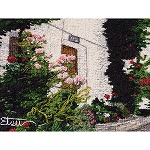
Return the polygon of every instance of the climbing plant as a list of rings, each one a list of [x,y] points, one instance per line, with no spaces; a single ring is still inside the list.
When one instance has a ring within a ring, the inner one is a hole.
[[[116,96],[111,98],[113,102],[120,102],[124,104],[128,109],[131,113],[135,113],[138,107],[138,105],[141,100],[144,90],[144,88],[139,87],[139,82],[143,79],[148,78],[149,74],[145,72],[147,67],[148,67],[149,61],[149,60],[143,64],[141,64],[141,60],[145,59],[146,58],[141,58],[140,53],[144,47],[145,49],[147,44],[149,44],[149,39],[147,36],[149,35],[149,31],[147,29],[150,25],[150,20],[148,19],[108,19],[106,23],[104,24],[104,28],[106,29],[104,34],[106,37],[108,48],[109,58],[107,59],[111,62],[107,69],[106,74],[109,78],[110,84],[113,85],[113,90],[116,94]],[[130,62],[132,63],[131,68],[131,75],[126,73],[123,69],[124,65],[124,60],[131,60]],[[131,59],[135,59],[135,57],[137,61],[133,64],[133,60]],[[145,91],[146,96],[148,92]],[[139,91],[141,94],[137,94]],[[140,92],[142,90],[143,92]]]
[[[147,48],[147,45],[150,44],[149,42],[150,38],[149,37],[150,33],[148,29],[149,26],[150,28],[150,19],[143,19],[139,20],[137,25],[135,26],[134,26],[132,30],[136,33],[136,36],[134,38],[134,45],[138,45],[137,47],[138,51],[140,51],[141,52],[139,56],[138,56],[134,59],[130,60],[130,62],[131,66],[127,69],[130,70],[129,75],[129,79],[132,83],[132,80],[136,85],[134,95],[133,93],[134,99],[134,104],[135,110],[133,111],[137,114],[139,114],[140,113],[139,108],[139,103],[142,102],[142,98],[145,98],[150,99],[150,72],[148,72],[148,68],[150,67],[150,58],[146,54],[143,56],[141,56],[142,52],[144,48]]]
[[[128,76],[124,70],[123,69],[124,65],[124,61],[122,60],[127,60],[137,56],[139,55],[139,50],[137,49],[138,43],[137,45],[133,45],[135,34],[135,32],[131,29],[138,23],[138,19],[109,19],[104,23],[103,27],[106,29],[104,33],[105,36],[107,41],[108,51],[109,54],[108,61],[110,61],[110,64],[107,69],[105,74],[108,75],[109,80],[111,85],[113,85],[113,90],[116,94],[116,96],[112,98],[112,101],[116,102],[120,102],[124,104],[132,114],[133,110],[134,112],[134,98],[132,95],[134,92],[135,83],[129,81]]]

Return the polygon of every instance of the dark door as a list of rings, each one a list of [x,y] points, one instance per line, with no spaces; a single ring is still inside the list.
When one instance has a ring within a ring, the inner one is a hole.
[[[77,61],[77,50],[74,48],[68,46],[62,45],[61,54],[66,54],[66,56],[71,55],[75,56],[76,58],[73,62],[73,66],[68,72],[72,74],[78,74],[78,70]]]

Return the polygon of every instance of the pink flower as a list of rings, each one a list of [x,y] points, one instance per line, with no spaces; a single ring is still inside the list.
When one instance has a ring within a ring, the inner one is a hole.
[[[60,79],[63,79],[68,77],[69,76],[68,72],[64,72],[63,74],[59,74],[56,76]]]
[[[49,59],[52,58],[52,54],[51,53],[48,57]]]
[[[27,37],[26,40],[30,42],[34,39],[31,37]]]
[[[92,112],[90,115],[91,117],[95,115],[93,114]]]
[[[42,66],[38,63],[37,62],[34,64],[35,68],[40,69]]]
[[[63,79],[69,76],[68,72],[65,72],[61,75],[63,75]]]
[[[40,38],[39,40],[40,42],[44,42],[46,40],[44,38]]]
[[[73,82],[73,78],[69,78],[71,77],[67,78],[64,82],[68,84],[72,84]]]
[[[65,61],[67,59],[66,54],[63,54],[58,58]]]
[[[85,78],[78,75],[76,75],[76,77],[74,79],[74,83],[77,85],[81,84],[85,84],[86,82]]]
[[[42,49],[36,49],[35,52],[36,50],[36,54],[41,54],[45,51]]]
[[[61,78],[62,80],[63,76],[62,74],[58,74],[57,76],[60,80]]]
[[[62,54],[56,62],[59,64],[61,64],[65,62],[66,62],[67,56],[66,58],[66,54]]]
[[[95,119],[91,120],[90,124],[91,123],[92,124],[96,123],[96,120]]]
[[[58,63],[56,64],[61,64],[65,62],[64,60],[60,59],[59,58],[56,62]]]
[[[49,64],[48,68],[49,66],[49,69],[52,69],[54,66],[54,64],[50,63],[52,64]]]
[[[63,66],[61,66],[60,70],[63,71],[67,71],[67,67]]]
[[[36,38],[40,38],[40,35],[38,34],[33,34],[33,36],[36,40]]]
[[[76,57],[72,55],[67,57],[67,61],[70,62],[76,59]]]
[[[91,114],[93,112],[90,110],[88,110],[88,113]]]
[[[35,56],[34,56],[29,60],[33,61],[37,61],[37,57]]]

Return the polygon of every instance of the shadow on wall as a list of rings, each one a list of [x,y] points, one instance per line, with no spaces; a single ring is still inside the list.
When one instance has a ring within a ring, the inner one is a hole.
[[[124,63],[122,59],[127,59],[125,60],[131,59],[139,55],[139,53],[135,45],[133,48],[133,40],[135,35],[133,31],[131,31],[132,27],[136,25],[138,21],[138,19],[108,19],[104,24],[104,28],[106,29],[104,34],[106,38],[107,42],[109,56],[108,60],[111,62],[107,69],[106,74],[109,78],[110,84],[113,85],[113,90],[116,94],[117,92],[118,98],[116,99],[112,99],[112,101],[117,101],[117,100],[121,102],[127,106],[131,113],[133,112],[133,104],[134,100],[132,96],[130,96],[134,93],[135,85],[133,82],[129,81],[128,76],[123,69],[124,65]]]

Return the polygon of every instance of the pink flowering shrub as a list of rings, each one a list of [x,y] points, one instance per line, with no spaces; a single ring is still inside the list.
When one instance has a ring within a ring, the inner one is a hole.
[[[34,64],[35,68],[40,69],[42,66],[38,63],[37,62]]]
[[[73,78],[68,77],[64,82],[68,84],[73,84]]]
[[[86,82],[86,79],[83,77],[76,74],[73,74],[69,71],[71,70],[73,66],[72,64],[73,62],[76,58],[76,57],[72,55],[70,56],[65,55],[67,54],[63,54],[55,61],[57,62],[49,63],[49,70],[57,70],[57,77],[59,80],[59,82],[63,83],[61,87],[67,89],[65,88],[72,89],[74,91],[75,91],[81,87],[82,84],[83,86]]]
[[[36,54],[41,54],[45,51],[42,49],[37,49],[35,50]]]
[[[89,89],[81,90],[80,89],[81,86],[86,83],[86,79],[76,74],[71,73],[70,71],[73,67],[73,62],[76,58],[74,55],[68,56],[64,54],[59,57],[55,62],[51,62],[50,60],[52,56],[46,56],[46,54],[43,46],[46,42],[45,35],[33,34],[30,32],[23,32],[22,37],[22,41],[17,44],[20,46],[22,52],[13,57],[8,58],[10,68],[7,75],[10,81],[14,81],[13,85],[17,87],[17,92],[12,88],[5,92],[13,95],[9,95],[11,106],[15,106],[17,100],[17,107],[9,108],[10,105],[8,103],[9,112],[16,114],[18,118],[26,118],[27,114],[27,120],[32,120],[38,124],[42,124],[46,122],[46,129],[42,130],[50,131],[54,131],[58,130],[58,126],[60,127],[59,130],[67,130],[68,126],[71,127],[79,120],[76,115],[78,104],[82,102],[87,100],[89,91]],[[59,83],[58,90],[55,94],[50,90],[58,85]],[[21,58],[22,62],[16,62]],[[29,130],[33,130],[29,126]],[[91,123],[96,122],[91,120]],[[17,131],[22,130],[17,128]],[[8,112],[7,108],[5,112]],[[8,97],[5,98],[8,100]],[[27,126],[27,122],[25,125]],[[33,129],[38,130],[40,129]],[[33,112],[36,111],[36,113]]]

